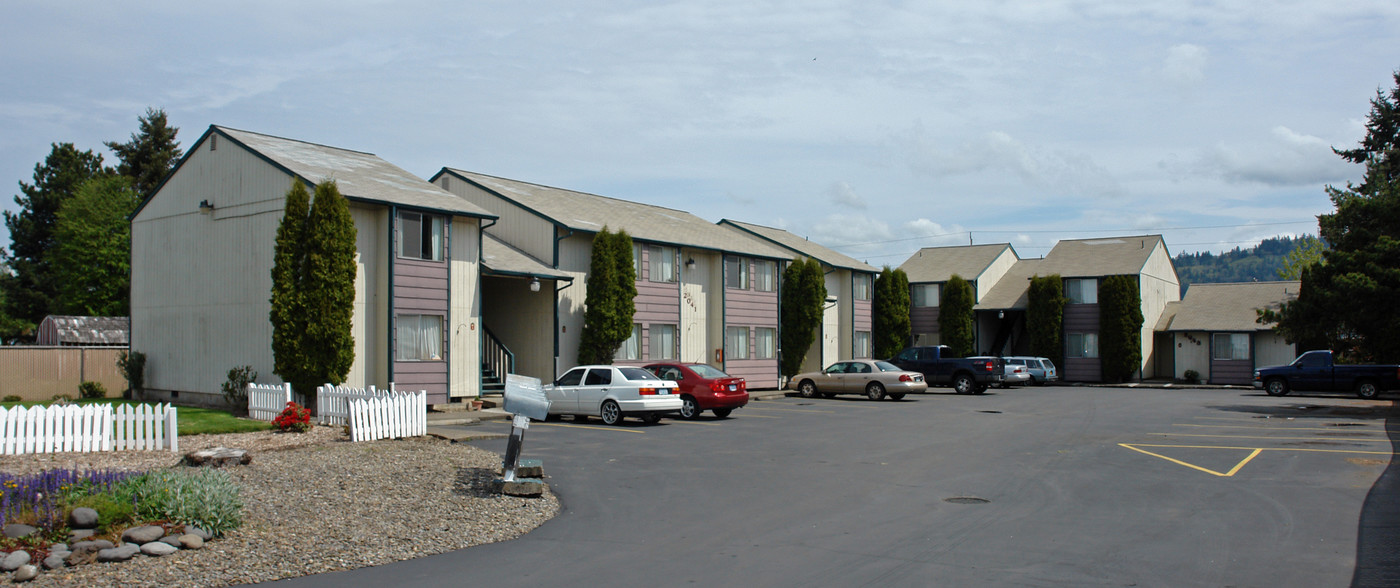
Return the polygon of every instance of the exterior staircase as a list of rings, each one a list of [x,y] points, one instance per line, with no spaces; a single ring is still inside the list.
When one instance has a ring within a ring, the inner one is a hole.
[[[505,388],[505,381],[508,374],[513,373],[515,358],[513,353],[488,329],[483,326],[482,368],[481,375],[481,392],[482,396],[493,395],[503,395]]]

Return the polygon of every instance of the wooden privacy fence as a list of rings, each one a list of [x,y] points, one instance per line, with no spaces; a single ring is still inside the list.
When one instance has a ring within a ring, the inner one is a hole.
[[[116,366],[116,359],[125,348],[42,347],[34,346],[0,346],[0,396],[15,395],[26,401],[47,401],[58,395],[67,395],[73,398],[79,398],[79,385],[84,381],[95,381],[102,384],[110,396],[119,396],[126,387],[126,381]]]
[[[391,392],[385,396],[369,398],[356,398],[350,401],[351,442],[369,441],[387,438],[400,438],[426,435],[426,390],[417,392]]]
[[[111,404],[0,408],[0,452],[7,455],[41,453],[168,449],[173,452],[178,452],[178,430],[177,409],[169,404],[153,405],[119,405],[115,410]]]

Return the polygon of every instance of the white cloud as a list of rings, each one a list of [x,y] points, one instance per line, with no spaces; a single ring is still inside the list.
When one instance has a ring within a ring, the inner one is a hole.
[[[1170,48],[1162,66],[1162,74],[1166,80],[1179,87],[1188,88],[1199,85],[1205,78],[1205,71],[1209,61],[1209,52],[1206,48],[1192,44],[1179,44]]]
[[[1029,186],[1063,194],[1099,197],[1120,196],[1124,189],[1108,170],[1095,162],[1090,154],[1066,149],[1056,150],[1027,145],[1006,132],[993,130],[976,137],[953,149],[945,146],[927,136],[920,124],[907,133],[894,139],[896,149],[901,150],[913,172],[935,178],[970,174],[1013,173]]]
[[[1344,161],[1332,152],[1330,143],[1319,137],[1303,134],[1284,126],[1275,126],[1268,137],[1242,144],[1229,144],[1222,142],[1204,151],[1196,162],[1175,168],[1177,174],[1206,173],[1233,184],[1256,183],[1274,187],[1312,185],[1341,182],[1357,174],[1359,167]]]
[[[827,191],[829,201],[840,206],[846,207],[859,210],[863,210],[867,208],[867,204],[863,198],[858,194],[852,186],[845,182],[838,181],[832,184]]]

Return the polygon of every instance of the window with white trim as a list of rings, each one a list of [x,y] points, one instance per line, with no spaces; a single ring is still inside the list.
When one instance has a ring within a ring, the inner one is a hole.
[[[754,359],[776,359],[777,337],[775,328],[766,328],[760,327],[755,329],[755,336],[753,352]]]
[[[914,307],[938,307],[940,303],[941,286],[938,284],[915,284],[911,286],[911,305]]]
[[[614,360],[640,360],[641,330],[641,325],[634,322],[630,337],[622,343],[615,354]]]
[[[1218,360],[1249,360],[1249,335],[1241,333],[1215,333],[1212,338],[1212,358]]]
[[[870,358],[872,355],[872,339],[871,332],[858,331],[854,333],[852,354],[856,358]]]
[[[861,273],[853,274],[852,280],[853,296],[853,300],[871,300],[872,296],[871,285],[872,275]]]
[[[749,289],[749,266],[748,259],[742,257],[726,256],[724,260],[725,270],[725,287],[731,289],[738,289],[745,290]]]
[[[1098,341],[1098,335],[1095,333],[1069,333],[1067,339],[1066,356],[1072,358],[1095,358],[1099,357]]]
[[[439,361],[443,359],[442,349],[443,345],[443,317],[438,315],[406,315],[396,316],[396,359],[400,361]]]
[[[649,261],[649,282],[673,283],[678,280],[677,269],[677,262],[678,250],[673,247],[650,245],[648,249]]]
[[[649,360],[678,359],[678,347],[677,326],[672,324],[651,324],[648,328],[650,340],[649,350],[650,354]]]
[[[1069,303],[1074,304],[1097,304],[1097,293],[1098,279],[1065,279],[1065,295]]]
[[[776,291],[777,281],[777,262],[769,260],[755,260],[754,265],[754,289],[758,291],[769,292]]]
[[[443,261],[444,227],[444,217],[400,210],[398,217],[397,246],[398,257],[402,258],[438,261]]]
[[[749,329],[746,327],[727,327],[726,331],[725,348],[726,360],[749,359]]]

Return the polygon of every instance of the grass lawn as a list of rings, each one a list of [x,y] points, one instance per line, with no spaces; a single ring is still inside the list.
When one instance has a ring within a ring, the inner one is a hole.
[[[185,436],[208,434],[237,433],[269,430],[277,428],[268,422],[236,417],[227,411],[205,408],[178,406],[178,435]],[[122,399],[103,398],[105,399],[79,399],[71,402],[78,405],[100,404],[127,405],[156,404]],[[23,406],[48,406],[53,402],[3,402],[0,406],[6,407]]]

